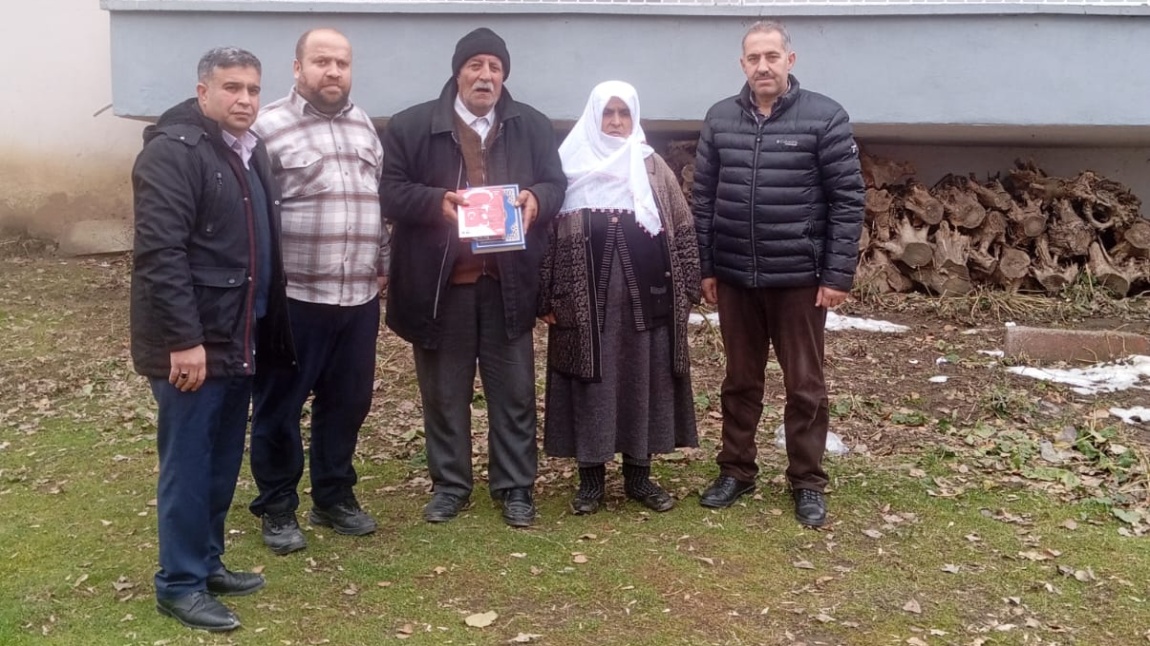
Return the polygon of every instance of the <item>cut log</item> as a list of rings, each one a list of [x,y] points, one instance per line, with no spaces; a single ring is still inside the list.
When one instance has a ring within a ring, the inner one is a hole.
[[[1022,202],[1012,202],[1006,214],[1010,224],[1010,229],[1013,239],[1030,238],[1038,238],[1047,228],[1047,217],[1042,211],[1040,202],[1024,195]]]
[[[912,269],[922,267],[932,262],[933,254],[933,247],[928,241],[928,230],[924,228],[916,228],[908,220],[900,218],[894,235],[891,240],[879,243],[879,247],[890,253],[893,259]]]
[[[968,178],[967,186],[984,208],[1007,212],[1013,203],[1011,196],[997,179],[993,180],[985,185],[980,184],[972,178]]]
[[[1097,175],[1092,171],[1082,171],[1075,180],[1066,184],[1065,195],[1074,201],[1075,205],[1085,221],[1099,231],[1115,228],[1125,228],[1139,217],[1140,200],[1121,184]]]
[[[935,196],[942,202],[946,216],[952,225],[967,229],[974,229],[982,223],[986,216],[986,210],[979,202],[976,196],[970,192],[955,186],[948,186],[936,192]]]
[[[1094,242],[1089,246],[1087,267],[1097,284],[1116,297],[1123,298],[1128,294],[1133,283],[1141,278],[1141,273],[1134,263],[1116,265],[1098,242]]]
[[[867,188],[865,195],[865,210],[868,216],[874,216],[889,211],[893,203],[893,199],[891,193],[885,189]]]
[[[863,293],[903,293],[911,291],[914,287],[913,283],[892,261],[884,250],[874,247],[861,261],[855,275],[855,288]]]
[[[898,184],[900,180],[915,173],[915,167],[908,162],[901,162],[877,157],[863,152],[860,156],[861,169],[865,187],[880,189]]]
[[[1006,247],[1002,249],[997,266],[993,275],[994,282],[1008,291],[1013,292],[1017,290],[1029,273],[1030,265],[1030,256],[1026,251],[1012,247]]]
[[[1013,196],[1016,200],[1021,201],[1028,198],[1041,204],[1048,204],[1055,198],[1055,194],[1061,191],[1061,185],[1065,182],[1057,178],[1052,178],[1039,168],[1033,160],[1015,160],[1015,168],[1009,172],[1004,186]]]
[[[971,236],[968,266],[972,270],[971,278],[980,282],[989,282],[997,266],[999,249],[1005,245],[1005,236],[1007,228],[1005,216],[997,211],[988,211],[987,217],[981,226],[974,231]]]
[[[967,294],[972,288],[969,271],[967,267],[969,239],[944,221],[940,225],[934,236],[934,249],[931,264],[913,271],[911,278],[931,292],[942,296]]]
[[[1150,258],[1150,220],[1140,219],[1133,222],[1125,229],[1117,232],[1118,242],[1109,252],[1112,258],[1119,261],[1135,258]]]
[[[1057,258],[1050,252],[1048,239],[1044,236],[1038,238],[1035,243],[1036,258],[1032,271],[1035,280],[1044,291],[1053,294],[1061,293],[1067,286],[1075,281],[1080,271],[1079,266],[1075,263],[1064,265],[1060,264]]]
[[[988,211],[986,218],[980,226],[971,233],[971,246],[986,254],[992,245],[1005,244],[1007,226],[1006,217],[998,211]]]
[[[680,172],[683,193],[687,201],[690,206],[692,198],[691,195],[693,186],[695,167],[694,163],[685,164]]]
[[[926,187],[916,182],[908,183],[906,196],[903,202],[904,209],[912,214],[925,225],[938,225],[944,217],[944,209],[942,203],[932,195]]]
[[[1069,200],[1062,197],[1054,204],[1054,217],[1049,220],[1046,233],[1049,239],[1049,247],[1052,252],[1064,258],[1082,256],[1087,255],[1090,244],[1096,240],[1096,230],[1084,221],[1078,214]]]
[[[669,167],[677,174],[681,173],[683,168],[689,165],[693,166],[695,162],[697,142],[696,140],[675,140],[670,142],[659,152]]]
[[[870,228],[867,226],[863,226],[860,233],[859,244],[859,250],[860,256],[871,246],[871,239]]]

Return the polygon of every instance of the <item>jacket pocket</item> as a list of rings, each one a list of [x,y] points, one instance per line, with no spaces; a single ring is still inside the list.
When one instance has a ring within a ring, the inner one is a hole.
[[[297,152],[287,152],[278,156],[276,162],[277,169],[276,176],[280,183],[283,199],[289,199],[303,197],[325,193],[331,191],[331,186],[325,177],[323,155],[316,151],[301,151]]]
[[[194,291],[205,343],[225,343],[237,337],[243,321],[247,289],[247,270],[243,268],[192,267],[191,272]]]

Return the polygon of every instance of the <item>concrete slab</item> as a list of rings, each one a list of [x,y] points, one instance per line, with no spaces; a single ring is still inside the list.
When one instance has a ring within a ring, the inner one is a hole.
[[[1112,360],[1134,354],[1150,355],[1150,337],[1135,333],[1106,330],[1074,330],[1009,326],[1006,329],[1004,354],[1008,357],[1044,361],[1086,362],[1093,363]]]
[[[133,223],[128,220],[84,220],[72,224],[66,228],[59,240],[58,252],[65,256],[82,256],[124,252],[132,250],[133,240]]]

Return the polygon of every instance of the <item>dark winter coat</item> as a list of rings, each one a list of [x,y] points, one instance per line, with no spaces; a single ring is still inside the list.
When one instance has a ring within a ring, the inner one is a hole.
[[[540,316],[552,313],[556,319],[549,332],[548,366],[565,375],[586,380],[601,379],[603,361],[612,359],[601,355],[598,341],[600,317],[596,311],[595,285],[590,276],[592,244],[586,211],[557,218],[551,227],[549,250],[543,266],[539,311]],[[647,169],[663,228],[656,240],[665,247],[664,254],[669,260],[668,276],[672,298],[671,310],[673,373],[679,377],[689,374],[688,318],[692,305],[699,302],[700,281],[696,238],[691,214],[674,174],[661,157],[654,154],[647,158]]]
[[[442,203],[445,193],[466,187],[467,174],[455,126],[454,102],[458,89],[454,78],[446,84],[439,98],[402,111],[391,119],[382,136],[384,153],[380,194],[383,216],[392,222],[392,254],[385,323],[402,338],[429,350],[437,346],[440,331],[439,306],[459,250],[458,230],[443,218]],[[526,250],[491,254],[498,265],[508,339],[514,339],[534,328],[540,265],[545,250],[549,223],[561,205],[567,185],[558,154],[552,123],[543,114],[525,104],[514,101],[505,87],[495,108],[498,121],[494,141],[486,151],[488,184],[514,184],[533,193],[538,202],[538,216],[526,235]]]
[[[698,236],[702,275],[745,288],[826,286],[846,292],[851,288],[857,263],[858,243],[864,218],[864,190],[857,151],[846,111],[837,103],[824,95],[800,89],[797,79],[791,75],[789,90],[777,100],[769,117],[759,117],[748,84],[740,94],[721,101],[708,110],[698,144],[692,204]]]
[[[287,316],[285,284],[279,240],[280,199],[277,186],[270,176],[270,161],[261,142],[251,158],[267,193],[270,215],[272,270],[258,272],[271,280],[268,307],[255,339],[253,267],[257,259],[254,215],[248,195],[246,172],[238,155],[224,145],[218,125],[203,115],[194,98],[169,109],[144,134],[145,145],[132,170],[135,215],[134,256],[131,291],[131,352],[136,371],[148,377],[169,377],[171,352],[205,346],[207,377],[252,375],[256,369],[255,356],[257,347],[261,369],[294,365],[294,353]]]

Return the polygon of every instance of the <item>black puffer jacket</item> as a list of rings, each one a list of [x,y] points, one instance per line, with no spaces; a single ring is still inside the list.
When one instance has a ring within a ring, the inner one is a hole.
[[[261,142],[251,158],[262,180],[272,211],[270,221],[273,265],[270,272],[259,271],[271,280],[267,313],[258,326],[259,339],[254,338],[253,308],[255,285],[251,279],[255,253],[253,212],[245,200],[246,175],[239,157],[224,145],[218,125],[204,116],[193,98],[166,111],[155,125],[144,130],[145,145],[132,170],[135,215],[134,256],[131,291],[131,352],[136,371],[148,377],[168,377],[170,370],[170,352],[205,346],[208,377],[251,375],[256,370],[255,353],[257,346],[261,369],[294,366],[294,353],[287,316],[285,286],[279,239],[280,200],[277,186],[269,175],[270,163]]]
[[[791,75],[789,90],[778,99],[769,118],[758,117],[747,84],[740,94],[721,101],[708,110],[698,144],[692,204],[700,248],[701,274],[744,288],[824,286],[846,291],[851,288],[857,261],[859,237],[864,218],[864,190],[857,151],[846,111],[839,104],[820,94],[800,89],[797,79]]]
[[[462,188],[468,178],[454,126],[457,86],[454,78],[447,83],[438,99],[412,107],[392,117],[382,136],[384,154],[380,194],[383,216],[392,222],[392,256],[385,323],[402,338],[423,348],[436,348],[439,336],[438,308],[459,248],[457,230],[444,219],[441,208],[444,193]],[[498,132],[488,152],[487,170],[490,184],[514,184],[535,194],[539,208],[536,220],[527,233],[526,250],[492,253],[498,264],[508,339],[513,339],[531,330],[535,323],[540,267],[547,244],[549,224],[563,202],[567,181],[558,155],[553,126],[543,114],[525,104],[514,102],[505,87],[496,106]]]

